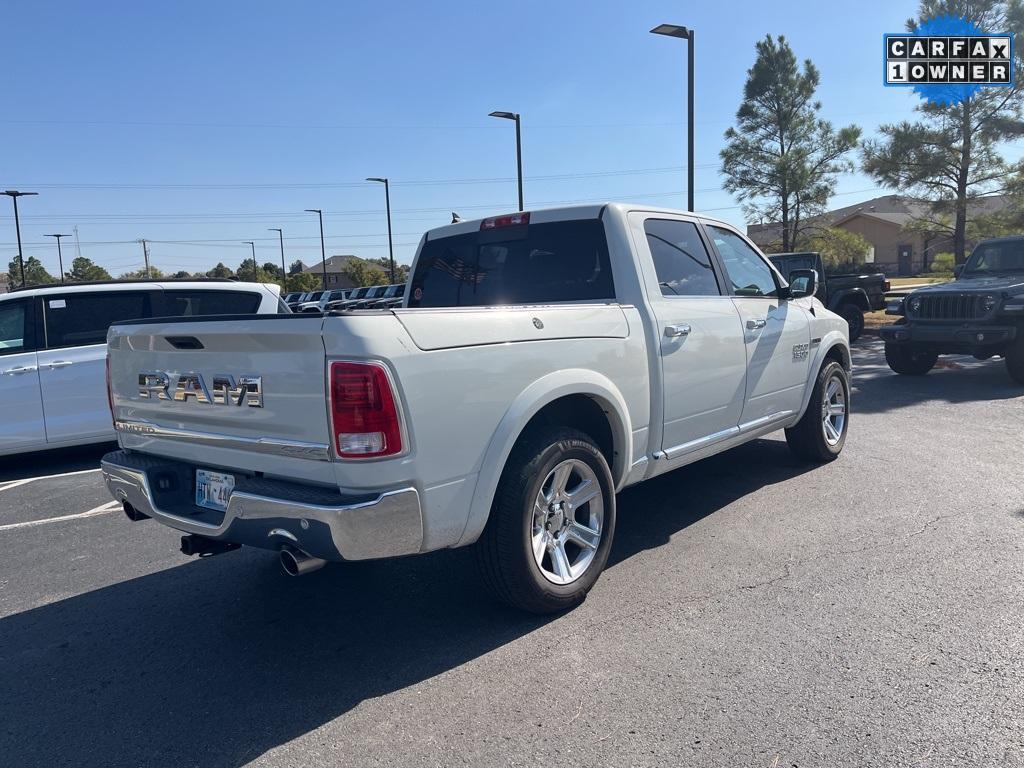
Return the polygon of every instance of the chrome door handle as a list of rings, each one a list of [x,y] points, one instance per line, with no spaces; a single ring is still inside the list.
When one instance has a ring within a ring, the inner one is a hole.
[[[746,321],[746,328],[749,330],[758,330],[763,329],[766,325],[766,319],[752,319]]]
[[[35,366],[16,366],[16,367],[3,371],[4,375],[18,375],[26,373],[35,372],[38,368]]]
[[[46,364],[50,369],[54,369],[63,368],[72,365],[74,361],[66,360],[58,360]]]
[[[666,337],[671,338],[686,337],[691,333],[691,329],[690,325],[684,324],[679,325],[669,325],[665,327],[664,332]]]

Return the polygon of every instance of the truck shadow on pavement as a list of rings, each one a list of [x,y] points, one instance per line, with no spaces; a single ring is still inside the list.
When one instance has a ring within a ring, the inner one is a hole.
[[[405,689],[452,669],[530,633],[558,617],[527,616],[494,604],[479,585],[469,550],[448,551],[399,560],[340,565],[295,580],[284,577],[269,552],[243,551],[194,561],[47,604],[0,620],[0,652],[4,692],[0,700],[0,751],[7,765],[240,766],[337,718],[365,700]],[[665,543],[688,526],[761,487],[793,479],[810,468],[796,463],[781,440],[761,440],[623,492],[619,502],[619,528],[609,567]],[[111,578],[116,578],[117,559],[110,558]]]
[[[1024,387],[1013,383],[1001,358],[980,361],[964,356],[943,356],[934,370],[923,376],[902,376],[891,371],[886,362],[882,343],[878,340],[864,339],[853,346],[852,411],[855,420],[857,413],[883,413],[931,402],[956,403],[1011,400],[1024,397]]]
[[[0,457],[0,483],[45,475],[49,475],[95,469],[99,467],[101,458],[105,453],[117,449],[117,443],[111,442],[71,448],[57,449],[10,456]]]

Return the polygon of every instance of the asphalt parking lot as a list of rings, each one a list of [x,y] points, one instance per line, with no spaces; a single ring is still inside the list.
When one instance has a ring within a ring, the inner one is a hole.
[[[112,505],[96,470],[102,447],[0,462],[0,670],[0,763],[13,766],[467,765],[748,766],[1024,766],[1024,470],[1024,396],[999,363],[957,358],[923,378],[896,377],[886,367],[876,340],[857,344],[851,432],[843,456],[830,466],[808,468],[792,460],[780,433],[622,493],[617,538],[609,567],[584,605],[563,617],[528,617],[492,604],[478,583],[469,552],[455,551],[402,560],[331,567],[298,580],[286,578],[272,553],[244,550],[198,561],[178,554],[176,533],[151,522],[131,523]]]

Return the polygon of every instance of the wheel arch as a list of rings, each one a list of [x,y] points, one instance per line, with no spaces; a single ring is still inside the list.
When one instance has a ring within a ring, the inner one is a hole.
[[[802,417],[810,401],[817,375],[825,363],[832,361],[840,363],[848,375],[852,370],[852,359],[850,350],[847,340],[841,332],[834,330],[824,335],[818,346],[818,350],[808,369],[808,376],[800,409],[797,416],[793,421],[794,425]]]
[[[864,311],[869,311],[870,307],[870,302],[866,292],[860,288],[852,288],[841,291],[832,299],[830,309],[834,312],[839,312],[845,304],[851,304]]]
[[[625,483],[632,460],[632,425],[626,401],[616,386],[606,377],[594,371],[583,369],[563,369],[536,380],[520,394],[503,416],[485,453],[473,495],[466,526],[457,546],[471,543],[479,537],[486,524],[499,480],[514,446],[525,432],[536,424],[547,423],[577,428],[591,435],[608,461],[616,491]]]

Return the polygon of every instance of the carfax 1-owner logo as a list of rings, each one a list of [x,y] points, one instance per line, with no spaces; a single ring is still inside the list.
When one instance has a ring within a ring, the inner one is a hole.
[[[885,85],[911,87],[926,100],[938,104],[957,104],[969,98],[981,88],[1014,86],[1013,33],[985,31],[963,18],[949,16],[931,19],[919,25],[912,32],[884,34]]]

